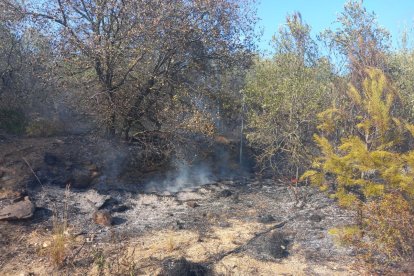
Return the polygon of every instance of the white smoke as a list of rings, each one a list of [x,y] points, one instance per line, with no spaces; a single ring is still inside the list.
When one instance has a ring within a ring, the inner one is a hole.
[[[173,193],[181,191],[184,189],[195,188],[212,182],[212,174],[209,166],[205,165],[190,165],[183,162],[177,164],[177,169],[166,173],[165,178],[158,180],[153,180],[145,185],[145,192],[169,192]]]

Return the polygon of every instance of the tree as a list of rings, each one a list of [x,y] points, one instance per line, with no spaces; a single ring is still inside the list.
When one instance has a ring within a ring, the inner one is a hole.
[[[350,75],[352,83],[355,85],[361,84],[365,77],[365,67],[375,67],[384,70],[386,69],[385,55],[389,49],[390,43],[390,36],[387,30],[380,27],[377,22],[375,13],[369,13],[363,5],[363,1],[355,0],[350,0],[345,4],[343,12],[338,15],[336,22],[339,26],[334,30],[328,29],[321,34],[321,38],[329,48],[339,59],[335,60],[338,64],[341,59],[345,60],[347,71]]]
[[[39,107],[39,103],[45,100],[45,98],[51,98],[51,95],[46,96],[46,89],[49,93],[48,86],[42,81],[41,76],[46,70],[47,65],[47,60],[51,53],[48,40],[36,30],[32,28],[21,28],[21,23],[19,18],[13,18],[11,16],[9,20],[4,19],[0,24],[0,108],[26,109],[30,106],[35,106]]]
[[[20,51],[21,49],[20,44],[18,39],[11,31],[8,27],[1,23],[0,28],[0,42],[1,40],[0,49],[0,95],[4,93],[7,90],[11,90],[14,85],[13,79],[15,79],[17,72],[20,68],[22,64],[22,59]]]
[[[398,50],[387,55],[387,72],[391,79],[393,80],[394,84],[400,92],[401,97],[401,101],[405,103],[404,109],[399,110],[400,114],[406,118],[414,119],[414,105],[411,103],[414,103],[414,50],[409,48],[404,47]]]
[[[319,58],[316,44],[310,36],[310,27],[303,22],[299,13],[287,16],[286,26],[280,29],[278,34],[274,37],[275,53],[272,59],[257,59],[255,64],[248,77],[245,91],[245,99],[248,111],[247,117],[248,121],[246,135],[248,140],[258,152],[258,162],[262,168],[280,169],[282,164],[289,170],[294,171],[296,167],[303,168],[308,164],[309,156],[312,151],[310,137],[316,127],[314,116],[330,103],[327,101],[330,90],[331,67],[325,58]]]
[[[48,25],[47,30],[55,34],[55,42],[59,47],[61,59],[57,60],[61,70],[87,87],[86,98],[95,98],[99,112],[105,119],[108,133],[113,137],[117,129],[124,132],[126,138],[133,125],[144,128],[142,121],[149,121],[157,128],[161,128],[157,112],[166,108],[165,104],[170,103],[179,90],[191,89],[193,78],[189,76],[197,71],[200,79],[202,75],[211,76],[218,71],[233,66],[247,57],[252,46],[252,39],[254,35],[254,15],[248,15],[250,10],[248,1],[221,0],[217,1],[167,1],[153,0],[149,1],[115,0],[100,1],[92,0],[63,0],[49,1],[42,6],[35,0],[24,6],[6,0],[6,6],[29,17],[31,21]]]
[[[414,125],[393,115],[394,104],[399,95],[381,70],[370,68],[366,70],[367,77],[362,84],[363,89],[359,91],[351,83],[348,92],[348,98],[354,105],[357,110],[356,122],[353,118],[349,121],[355,123],[356,134],[343,132],[341,142],[337,144],[329,139],[329,135],[335,129],[327,126],[332,126],[331,117],[325,115],[335,113],[347,115],[339,110],[326,111],[320,116],[321,122],[320,128],[322,135],[313,136],[322,153],[314,159],[313,168],[302,175],[302,180],[309,178],[313,184],[320,186],[322,190],[330,191],[332,197],[338,200],[339,205],[358,211],[357,226],[360,234],[364,233],[371,239],[373,243],[365,243],[360,238],[356,240],[360,246],[386,254],[391,259],[410,256],[414,252],[412,223],[414,219],[413,205],[414,193],[414,151],[405,145],[411,141],[414,134]],[[394,212],[387,211],[390,207]]]

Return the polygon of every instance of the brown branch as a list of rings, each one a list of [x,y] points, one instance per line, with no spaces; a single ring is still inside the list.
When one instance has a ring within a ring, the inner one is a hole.
[[[128,69],[121,80],[120,80],[118,84],[114,85],[113,89],[111,90],[115,90],[122,86],[125,83],[126,79],[139,62],[143,59],[144,55],[145,54],[141,54],[141,56],[137,58],[134,62]]]

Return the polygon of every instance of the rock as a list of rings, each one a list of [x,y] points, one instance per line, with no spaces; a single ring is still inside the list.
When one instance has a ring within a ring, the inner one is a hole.
[[[93,220],[96,224],[104,226],[111,226],[112,224],[112,217],[109,211],[103,210],[97,210],[99,211],[95,211],[93,215]]]
[[[23,200],[7,205],[0,209],[0,220],[14,220],[27,219],[32,217],[35,209],[35,206],[33,202],[26,196]]]
[[[195,207],[201,206],[195,201],[190,201],[186,202],[187,205],[192,208],[197,208]]]
[[[323,219],[322,218],[320,215],[316,214],[313,214],[309,217],[309,221],[310,220],[314,222],[319,222]]]
[[[162,266],[162,270],[159,276],[202,276],[213,275],[210,269],[206,266],[202,264],[190,262],[184,258],[179,259],[168,259],[163,261]]]

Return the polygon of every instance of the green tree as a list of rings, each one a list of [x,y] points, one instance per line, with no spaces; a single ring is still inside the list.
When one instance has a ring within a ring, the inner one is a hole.
[[[368,244],[357,238],[358,244],[374,251],[384,253],[391,259],[410,256],[414,251],[413,242],[413,230],[411,224],[414,219],[413,205],[414,193],[414,151],[403,145],[411,140],[414,133],[414,126],[401,118],[394,116],[395,102],[398,97],[398,93],[382,72],[378,69],[371,68],[366,70],[367,77],[362,84],[362,90],[358,90],[354,85],[350,84],[348,91],[348,100],[352,102],[357,112],[356,118],[350,118],[350,122],[355,123],[355,133],[343,133],[339,144],[329,138],[334,128],[330,127],[335,116],[326,116],[326,114],[337,114],[344,117],[348,114],[338,109],[329,109],[321,114],[319,128],[322,134],[313,136],[322,153],[315,158],[312,165],[313,169],[306,172],[301,176],[302,180],[310,178],[311,182],[330,192],[332,197],[338,200],[339,205],[349,208],[358,212],[357,224],[360,234],[364,233],[372,240]],[[392,208],[393,212],[386,211],[387,208]]]
[[[387,72],[390,77],[393,81],[396,88],[400,91],[401,101],[405,103],[404,108],[399,111],[401,115],[407,118],[414,119],[414,49],[406,47],[402,47],[402,48],[391,53],[387,54]]]
[[[345,65],[343,72],[349,72],[351,80],[354,85],[359,85],[365,79],[364,70],[367,67],[374,67],[386,70],[385,54],[389,51],[390,43],[390,36],[388,31],[378,25],[375,13],[367,11],[363,5],[363,1],[357,0],[350,0],[345,3],[344,9],[338,16],[335,22],[336,28],[326,30],[319,36],[334,56],[336,64],[341,65]]]
[[[280,169],[285,165],[284,169],[295,170],[297,166],[301,168],[307,165],[312,150],[310,138],[316,127],[315,115],[329,104],[331,88],[331,66],[327,60],[319,57],[316,44],[310,35],[310,26],[302,22],[301,14],[297,13],[287,16],[286,25],[282,27],[274,38],[275,53],[272,59],[257,59],[247,79],[247,83],[244,91],[245,99],[248,111],[246,136],[248,140],[258,153],[257,159],[262,168]]]

